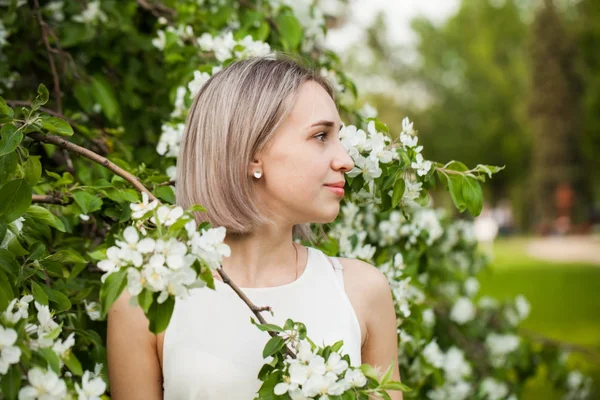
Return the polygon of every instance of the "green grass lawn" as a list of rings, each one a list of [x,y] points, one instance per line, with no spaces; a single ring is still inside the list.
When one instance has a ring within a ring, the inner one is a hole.
[[[525,249],[528,238],[499,239],[494,246],[494,260],[490,270],[483,271],[480,275],[481,287],[480,295],[489,295],[498,299],[513,298],[519,294],[524,294],[532,305],[530,317],[522,323],[522,327],[552,339],[585,347],[592,355],[574,354],[571,358],[571,363],[594,378],[596,388],[600,387],[600,266],[580,263],[551,262],[533,259],[526,254]],[[525,399],[560,399],[560,394],[552,392],[542,374],[529,384]]]

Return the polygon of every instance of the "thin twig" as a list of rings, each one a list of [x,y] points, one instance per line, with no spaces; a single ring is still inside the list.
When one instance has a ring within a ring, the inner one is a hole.
[[[67,205],[71,203],[73,201],[64,202],[59,198],[55,196],[51,195],[38,195],[34,194],[33,196],[32,194],[32,203],[43,203],[50,204]]]
[[[175,185],[176,181],[172,180],[164,182],[163,182],[156,185],[158,187],[166,186]]]
[[[56,97],[57,111],[62,114],[62,93],[60,87],[60,81],[59,77],[54,60],[53,55],[53,50],[50,45],[48,37],[48,32],[49,28],[45,21],[43,20],[38,0],[34,0],[34,11],[36,15],[42,31],[42,37],[45,46],[48,53],[48,58],[51,71],[53,78],[55,97]]]
[[[138,5],[144,9],[149,10],[156,18],[160,17],[165,15],[162,14],[166,14],[168,18],[173,19],[177,16],[177,12],[161,3],[157,2],[150,3],[146,0],[137,0]]]
[[[156,200],[156,198],[135,176],[119,167],[107,159],[92,151],[77,145],[59,136],[43,134],[38,132],[30,133],[28,136],[38,141],[53,144],[62,148],[81,155],[101,165],[131,183],[138,191],[147,193],[150,200]]]
[[[223,282],[231,287],[234,291],[246,304],[251,310],[257,318],[261,324],[267,324],[267,322],[262,316],[259,312],[266,311],[272,311],[270,306],[259,307],[253,304],[252,302],[241,290],[228,276],[223,269],[221,265],[217,270],[217,271],[223,280]],[[290,357],[295,359],[296,356],[289,347],[286,346],[286,352]],[[267,332],[273,337],[278,336],[276,332],[269,331]]]

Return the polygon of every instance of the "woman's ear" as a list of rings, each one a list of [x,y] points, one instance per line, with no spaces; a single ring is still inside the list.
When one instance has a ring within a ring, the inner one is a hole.
[[[256,158],[250,163],[249,168],[249,174],[255,178],[259,179],[262,176],[263,172],[263,165],[261,160],[257,158]]]

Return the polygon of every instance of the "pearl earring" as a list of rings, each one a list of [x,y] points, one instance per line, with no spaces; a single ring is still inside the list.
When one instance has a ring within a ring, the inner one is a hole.
[[[261,178],[262,174],[263,173],[259,170],[255,170],[254,175],[254,177],[258,179]]]

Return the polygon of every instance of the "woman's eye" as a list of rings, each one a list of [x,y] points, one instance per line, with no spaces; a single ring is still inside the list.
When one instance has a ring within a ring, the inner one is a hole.
[[[321,141],[325,141],[326,140],[327,132],[323,132],[315,136],[314,137]]]

